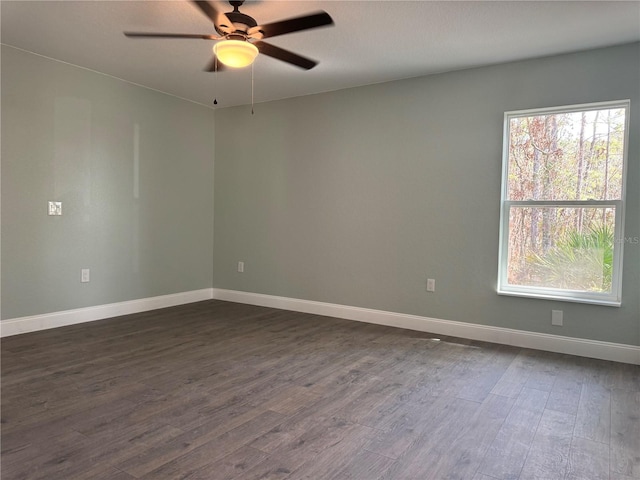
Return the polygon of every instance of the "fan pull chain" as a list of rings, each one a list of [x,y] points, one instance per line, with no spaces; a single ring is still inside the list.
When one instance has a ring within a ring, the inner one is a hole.
[[[251,113],[253,116],[254,112],[254,65],[252,62],[251,67],[251,106],[252,104]]]
[[[215,56],[214,61],[214,99],[213,104],[216,105],[218,104],[217,99],[217,85],[218,65],[218,61],[217,56]]]

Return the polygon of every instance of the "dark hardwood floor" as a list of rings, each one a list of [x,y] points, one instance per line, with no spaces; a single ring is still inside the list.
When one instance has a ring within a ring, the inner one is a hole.
[[[2,436],[1,479],[8,480],[242,479],[473,480],[517,479],[626,480],[640,478],[640,367],[446,337],[324,317],[216,301],[210,301],[2,339]]]

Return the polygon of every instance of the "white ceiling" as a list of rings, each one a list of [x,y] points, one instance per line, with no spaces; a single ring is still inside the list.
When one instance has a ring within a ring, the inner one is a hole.
[[[321,62],[313,70],[305,71],[265,56],[259,56],[254,65],[255,101],[260,102],[484,65],[626,43],[640,40],[640,1],[615,2],[610,1],[338,1],[247,1],[241,10],[262,24],[323,10],[332,16],[335,26],[270,38],[269,42]],[[215,33],[211,22],[188,1],[2,1],[0,6],[2,43],[113,76],[196,102],[211,106],[215,93],[220,107],[251,103],[251,68],[221,72],[216,75],[202,71],[212,56],[213,41],[183,39],[129,39],[122,34],[123,30],[187,33]],[[217,2],[223,11],[232,10],[226,2]]]

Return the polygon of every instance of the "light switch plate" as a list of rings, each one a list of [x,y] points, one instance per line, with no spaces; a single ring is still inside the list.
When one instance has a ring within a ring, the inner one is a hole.
[[[62,202],[50,201],[48,203],[48,215],[53,216],[58,216],[62,215]]]

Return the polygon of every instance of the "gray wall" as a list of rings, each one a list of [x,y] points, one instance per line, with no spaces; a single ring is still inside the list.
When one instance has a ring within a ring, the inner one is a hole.
[[[207,108],[92,72],[2,46],[2,273],[2,319],[13,318],[212,287],[214,111]],[[47,217],[47,201],[63,202],[63,216]],[[80,283],[80,268],[91,268],[91,283]]]
[[[385,310],[532,331],[640,345],[640,245],[625,244],[623,307],[617,308],[496,296],[502,113],[508,110],[631,98],[631,138],[629,151],[626,237],[640,237],[640,45],[633,45],[438,75],[257,105],[253,117],[247,107],[217,110],[215,132],[215,211],[213,207],[214,112],[207,108],[111,78],[2,46],[2,318],[6,319],[212,287],[225,288]],[[63,217],[46,216],[48,200],[63,201]],[[550,309],[565,311],[565,327],[550,327]],[[436,278],[436,293],[425,293],[425,278]],[[80,268],[91,268],[91,283],[81,284]],[[245,274],[235,272],[239,259],[246,263]]]
[[[640,237],[640,108],[640,45],[632,45],[437,75],[256,105],[253,117],[246,106],[216,111],[214,287],[334,303],[459,321],[628,344],[640,345],[640,244],[625,244],[622,308],[499,296],[496,291],[503,112],[513,110],[631,98],[631,131],[629,151],[626,237]],[[564,328],[550,326],[551,309],[564,310]],[[436,293],[425,293],[425,278],[436,278]],[[239,260],[245,261],[245,273],[236,272]]]

